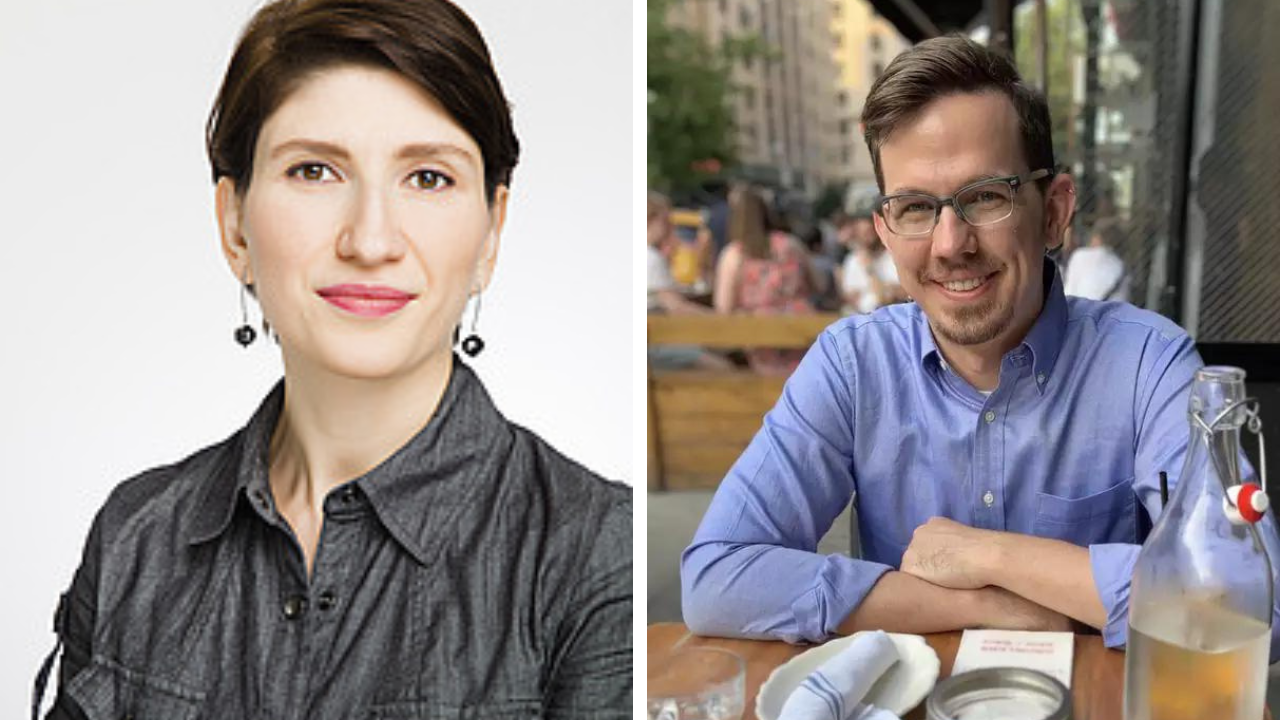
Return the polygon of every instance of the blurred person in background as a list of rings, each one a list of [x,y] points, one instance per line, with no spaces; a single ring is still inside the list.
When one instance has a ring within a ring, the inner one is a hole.
[[[679,291],[670,271],[666,257],[660,249],[674,233],[670,216],[671,208],[669,200],[661,193],[649,191],[647,205],[647,285],[649,313],[689,314],[713,314],[713,309],[685,298]],[[734,365],[723,357],[699,347],[690,345],[666,345],[650,347],[648,351],[650,363],[657,369],[675,369],[692,368],[723,370],[731,369]]]
[[[709,314],[714,311],[709,307],[689,300],[680,293],[663,248],[673,243],[674,227],[670,218],[671,206],[667,197],[655,191],[649,191],[647,203],[647,245],[646,250],[648,306],[649,312],[660,311],[679,314]]]
[[[815,309],[821,312],[835,312],[840,309],[841,299],[837,277],[840,272],[839,264],[825,251],[823,229],[815,225],[806,232],[802,241],[809,254],[813,283],[811,302]]]
[[[1116,218],[1102,218],[1095,223],[1086,245],[1075,249],[1067,259],[1064,294],[1098,300],[1115,300],[1128,302],[1129,296],[1129,278],[1123,259],[1115,252],[1124,238],[1122,227]]]
[[[745,312],[763,314],[808,313],[814,311],[811,301],[812,289],[816,284],[808,253],[798,240],[787,232],[781,215],[771,215],[763,197],[755,190],[743,188],[730,196],[729,241],[717,264],[712,304],[719,313]],[[747,353],[750,366],[757,372],[772,374],[790,374],[803,355],[803,351],[755,350]]]
[[[729,205],[728,199],[730,188],[728,184],[720,179],[706,183],[705,189],[708,196],[708,200],[704,214],[706,225],[711,237],[711,245],[710,256],[712,264],[727,244]]]
[[[841,228],[841,239],[849,249],[839,273],[839,283],[844,313],[869,313],[881,306],[905,300],[906,296],[900,285],[892,257],[885,250],[877,235],[871,213],[864,212],[852,216]]]

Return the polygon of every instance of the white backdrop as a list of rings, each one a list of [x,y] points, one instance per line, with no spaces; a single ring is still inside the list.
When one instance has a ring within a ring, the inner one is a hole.
[[[46,0],[5,3],[0,18],[0,135],[5,161],[0,174],[0,227],[7,309],[0,331],[0,479],[8,493],[0,534],[6,592],[0,660],[0,715],[24,713],[37,664],[55,641],[49,627],[58,595],[69,583],[93,515],[116,483],[151,466],[174,461],[231,433],[247,419],[281,370],[274,346],[260,342],[244,351],[230,337],[239,317],[237,286],[218,250],[209,169],[203,151],[203,125],[236,38],[258,0]],[[473,363],[504,413],[600,474],[632,482],[633,368],[639,349],[632,347],[634,211],[632,128],[632,14],[628,0],[461,0],[490,43],[522,146],[497,270],[479,321],[488,349]]]

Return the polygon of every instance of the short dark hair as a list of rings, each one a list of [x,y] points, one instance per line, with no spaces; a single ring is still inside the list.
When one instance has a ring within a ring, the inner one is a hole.
[[[491,202],[497,185],[509,185],[520,152],[508,105],[483,38],[469,17],[448,0],[275,0],[256,12],[237,44],[206,126],[206,144],[214,181],[229,176],[241,193],[247,189],[252,176],[254,149],[265,121],[310,74],[334,65],[355,64],[384,68],[400,75],[430,94],[476,143],[482,154],[486,197]]]
[[[873,84],[866,99],[862,114],[863,129],[880,192],[886,191],[880,159],[881,148],[894,131],[913,121],[928,103],[951,94],[997,91],[1009,98],[1019,119],[1022,148],[1030,170],[1055,167],[1049,108],[1043,95],[1023,82],[1010,59],[963,36],[952,35],[925,40],[897,56]]]
[[[1114,249],[1120,248],[1125,239],[1124,227],[1116,217],[1107,217],[1096,220],[1089,235],[1099,237],[1105,246]]]

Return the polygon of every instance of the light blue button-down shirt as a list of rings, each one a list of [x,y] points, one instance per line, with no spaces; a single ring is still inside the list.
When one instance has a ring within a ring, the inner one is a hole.
[[[826,640],[859,605],[883,573],[898,568],[914,529],[936,515],[974,527],[1054,538],[1088,547],[1094,582],[1108,616],[1103,639],[1111,647],[1125,644],[1130,579],[1139,548],[1139,512],[1157,518],[1160,507],[1158,472],[1166,471],[1171,488],[1176,485],[1188,439],[1187,401],[1194,373],[1202,364],[1187,333],[1166,318],[1130,305],[1064,297],[1061,279],[1046,260],[1045,278],[1051,281],[1042,312],[1023,342],[1003,356],[998,387],[986,396],[946,367],[920,306],[904,303],[842,320],[825,330],[788,382],[754,439],[724,480],[681,563],[685,622],[698,633],[718,635],[780,638],[793,642]],[[817,543],[852,497],[856,500],[863,558],[816,555]]]

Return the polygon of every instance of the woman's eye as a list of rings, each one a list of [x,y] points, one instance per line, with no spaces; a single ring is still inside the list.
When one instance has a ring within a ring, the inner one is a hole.
[[[411,175],[410,182],[416,187],[425,190],[440,190],[453,184],[452,179],[441,173],[431,170],[420,170],[415,172]]]
[[[290,177],[294,177],[309,182],[323,182],[332,180],[336,177],[331,168],[321,163],[308,162],[298,164],[290,168],[287,173]]]

